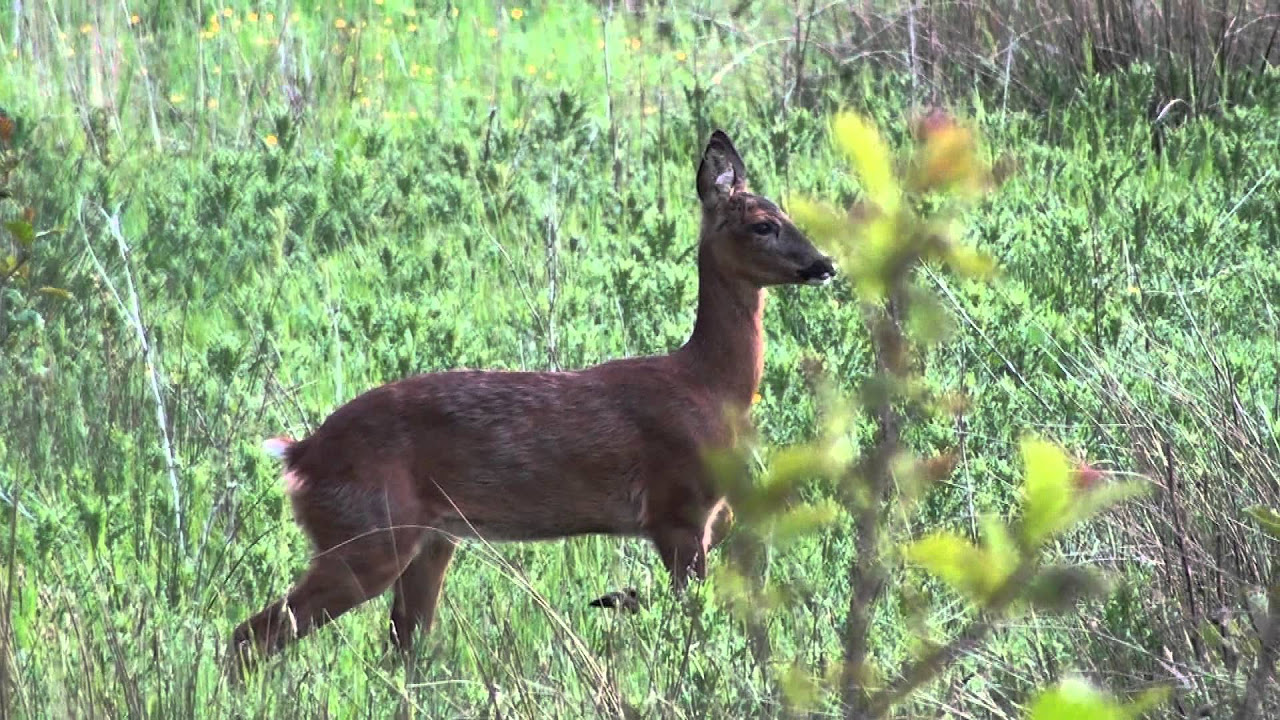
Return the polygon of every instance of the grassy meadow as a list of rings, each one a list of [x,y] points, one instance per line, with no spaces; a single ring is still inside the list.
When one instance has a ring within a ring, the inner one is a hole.
[[[973,16],[972,48],[928,30],[943,3],[810,3],[669,1],[636,13],[609,2],[502,3],[414,0],[105,3],[27,0],[0,8],[0,220],[10,224],[0,256],[0,717],[176,717],[841,717],[838,693],[800,704],[785,690],[788,667],[822,674],[841,662],[841,628],[850,603],[851,518],[769,552],[766,572],[798,590],[763,620],[770,652],[762,654],[708,581],[679,601],[645,540],[592,537],[543,544],[463,545],[448,576],[437,625],[407,669],[386,645],[389,595],[344,616],[233,688],[222,671],[231,629],[289,588],[309,555],[262,439],[281,433],[304,434],[360,391],[413,373],[454,368],[565,369],[676,348],[689,336],[697,293],[695,167],[709,132],[723,127],[744,157],[753,189],[779,201],[797,193],[851,202],[862,192],[828,137],[829,115],[845,107],[873,119],[896,147],[908,143],[908,118],[927,104],[944,105],[971,122],[1014,172],[965,217],[964,238],[999,261],[1000,278],[983,285],[926,265],[917,281],[940,295],[951,335],[927,354],[927,385],[968,397],[964,414],[908,422],[903,442],[923,454],[955,447],[958,464],[884,543],[888,549],[934,528],[975,534],[982,513],[1009,511],[1017,497],[1019,438],[1037,432],[1117,478],[1147,478],[1154,490],[1055,542],[1050,556],[1106,570],[1111,591],[1065,614],[1021,613],[893,712],[900,718],[1021,718],[1035,690],[1076,673],[1123,697],[1158,685],[1173,688],[1158,717],[1231,717],[1260,655],[1266,586],[1277,582],[1276,547],[1244,513],[1253,504],[1280,507],[1280,81],[1266,15],[1230,36],[1259,33],[1265,49],[1213,53],[1191,41],[1123,63],[1089,48],[1064,59]],[[764,377],[753,413],[768,454],[814,437],[820,414],[801,368],[817,357],[840,389],[851,390],[875,365],[854,289],[842,278],[826,288],[788,287],[770,292]],[[883,668],[946,639],[974,612],[960,597],[909,565],[895,564],[871,619],[871,651]],[[635,586],[647,602],[635,616],[588,609],[587,601],[621,586]],[[1256,717],[1280,717],[1274,677]],[[855,445],[871,442],[871,421],[854,424]]]

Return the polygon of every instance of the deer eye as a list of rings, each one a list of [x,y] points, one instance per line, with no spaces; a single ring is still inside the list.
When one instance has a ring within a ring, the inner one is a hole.
[[[771,235],[777,233],[777,224],[770,222],[760,222],[752,224],[750,228],[753,233],[759,235]]]

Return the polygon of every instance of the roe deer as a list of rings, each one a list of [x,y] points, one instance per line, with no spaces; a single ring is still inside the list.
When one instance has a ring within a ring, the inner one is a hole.
[[[766,285],[824,284],[836,270],[774,203],[747,190],[745,166],[727,136],[717,129],[708,140],[695,180],[703,212],[698,252],[699,292],[694,332],[684,346],[667,355],[616,360],[583,370],[558,372],[450,371],[420,375],[371,389],[334,411],[312,435],[299,441],[273,437],[263,447],[285,462],[284,482],[297,520],[315,546],[309,569],[288,594],[236,628],[231,643],[237,664],[276,650],[394,585],[391,643],[408,650],[416,625],[431,628],[445,574],[459,537],[479,536],[496,541],[544,540],[594,533],[650,538],[678,592],[691,574],[702,579],[715,517],[725,505],[704,462],[704,451],[732,447],[745,425],[763,368],[762,315]]]

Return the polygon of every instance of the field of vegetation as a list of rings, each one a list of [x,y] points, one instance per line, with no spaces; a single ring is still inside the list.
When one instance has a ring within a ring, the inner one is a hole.
[[[1166,687],[1158,717],[1280,717],[1273,665],[1280,626],[1279,546],[1247,508],[1280,506],[1280,28],[1275,3],[1214,1],[1017,3],[708,1],[507,3],[412,0],[201,2],[7,2],[0,19],[0,427],[0,717],[839,717],[848,709],[817,680],[840,672],[851,593],[855,517],[843,511],[819,531],[770,545],[757,568],[789,598],[747,618],[726,599],[719,575],[677,599],[646,540],[592,537],[542,544],[463,545],[449,574],[436,627],[406,667],[386,643],[389,596],[365,604],[233,686],[223,672],[231,629],[287,589],[309,556],[263,438],[311,431],[330,411],[369,387],[414,373],[454,368],[565,369],[677,348],[690,334],[697,295],[695,167],[710,131],[723,127],[746,160],[753,189],[780,202],[803,194],[849,205],[865,192],[830,139],[831,114],[850,109],[875,122],[893,148],[908,147],[910,117],[941,105],[976,128],[1007,180],[964,213],[961,238],[996,259],[999,275],[982,283],[925,262],[913,282],[937,296],[949,335],[920,355],[925,387],[966,399],[957,413],[908,415],[901,440],[921,456],[953,451],[956,465],[880,537],[887,572],[868,620],[869,653],[884,674],[968,628],[981,611],[896,552],[912,539],[940,529],[978,538],[984,515],[1017,513],[1024,435],[1044,436],[1113,480],[1143,479],[1152,490],[1054,540],[1044,552],[1054,562],[1103,570],[1107,592],[1054,613],[1033,607],[1006,618],[891,713],[894,717],[1025,718],[1039,690],[1076,676],[1123,699]],[[825,288],[787,287],[770,292],[764,377],[753,415],[761,434],[758,467],[823,429],[810,370],[819,363],[837,391],[853,395],[877,364],[849,273]],[[635,586],[644,602],[635,615],[586,607],[605,590]],[[847,428],[854,448],[872,443],[876,424],[868,415]],[[814,480],[800,494],[819,501],[832,489]]]

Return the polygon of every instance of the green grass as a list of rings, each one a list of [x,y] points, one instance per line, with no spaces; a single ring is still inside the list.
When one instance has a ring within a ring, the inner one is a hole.
[[[287,589],[308,555],[260,440],[280,432],[302,433],[361,390],[411,373],[457,367],[566,368],[677,347],[691,330],[696,292],[694,167],[708,131],[723,126],[744,154],[753,187],[778,200],[794,191],[853,198],[857,193],[826,140],[825,113],[843,105],[871,115],[900,143],[914,98],[908,77],[876,70],[833,75],[803,107],[789,100],[781,55],[792,50],[785,3],[749,20],[684,3],[644,19],[601,15],[595,3],[465,7],[388,2],[310,3],[178,7],[162,2],[135,6],[136,25],[118,4],[54,2],[0,15],[0,105],[19,121],[20,157],[2,219],[33,207],[38,238],[26,273],[0,284],[0,546],[5,561],[3,705],[17,717],[384,716],[400,709],[422,716],[576,717],[616,714],[620,703],[647,717],[782,717],[778,670],[793,662],[817,669],[838,662],[851,550],[847,523],[770,556],[769,573],[803,587],[803,600],[769,617],[774,666],[762,667],[739,626],[703,585],[684,604],[665,595],[666,576],[645,542],[599,538],[533,545],[464,546],[448,576],[440,621],[408,674],[385,653],[387,598],[369,602],[233,690],[218,664],[233,626]],[[906,439],[922,453],[959,443],[964,460],[912,518],[913,528],[970,528],[976,513],[1008,508],[1018,475],[1015,444],[1024,430],[1039,430],[1114,472],[1149,474],[1162,492],[1075,534],[1055,552],[1114,570],[1117,592],[1074,617],[1024,616],[899,713],[904,717],[1016,714],[1032,689],[1075,669],[1122,693],[1181,676],[1184,706],[1232,701],[1248,672],[1249,645],[1248,599],[1268,571],[1238,509],[1276,500],[1280,396],[1275,146],[1280,142],[1280,95],[1168,129],[1162,154],[1153,153],[1146,111],[1154,71],[1141,67],[1083,82],[1046,114],[1025,113],[975,91],[951,98],[996,148],[1019,159],[1018,175],[967,219],[975,242],[1000,260],[1005,276],[992,287],[925,275],[943,294],[955,334],[929,358],[929,382],[973,398],[962,425],[934,419],[911,426]],[[819,356],[843,388],[871,372],[870,350],[848,286],[774,291],[766,316],[768,351],[756,422],[774,447],[813,437],[816,412],[798,368],[805,353]],[[875,617],[874,647],[886,663],[914,651],[916,625],[943,637],[967,611],[957,599],[904,570],[893,577]],[[588,610],[586,601],[620,585],[636,585],[651,603],[633,618]],[[178,488],[176,504],[148,377],[155,369]],[[149,368],[129,313],[131,283],[156,362]],[[910,612],[915,588],[938,600],[923,619]],[[1222,607],[1221,643],[1205,639]]]

